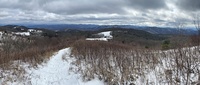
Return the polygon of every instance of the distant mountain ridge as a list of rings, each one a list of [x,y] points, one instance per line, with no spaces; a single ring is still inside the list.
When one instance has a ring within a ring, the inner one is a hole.
[[[154,34],[177,34],[184,33],[186,35],[190,35],[197,34],[197,31],[193,29],[181,29],[181,30],[174,28],[170,28],[164,27],[166,28],[162,27],[164,28],[159,27],[155,27],[141,26],[125,25],[100,25],[84,24],[58,24],[44,25],[40,24],[42,25],[27,25],[27,27],[32,28],[44,28],[54,30],[62,31],[70,29],[75,29],[85,31],[94,31],[107,28],[119,28],[132,29],[136,29],[141,30]]]
[[[172,35],[176,34],[180,34],[181,33],[187,35],[192,35],[197,34],[197,31],[193,29],[181,29],[181,30],[174,28],[170,28],[164,27],[166,28],[162,27],[164,28],[158,27],[149,27],[141,26],[125,25],[99,25],[83,24],[58,24],[46,25],[40,24],[42,25],[26,25],[22,26],[14,25],[10,25],[0,26],[0,29],[16,31],[26,31],[26,30],[31,28],[32,29],[48,29],[56,31],[65,31],[71,29],[86,31],[96,31],[101,29],[112,28],[116,28],[133,29],[141,30],[154,34],[170,34],[168,35],[174,34]],[[15,27],[17,28],[15,29],[10,29],[14,27]],[[21,29],[18,29],[19,28]],[[22,30],[23,29],[25,30]]]

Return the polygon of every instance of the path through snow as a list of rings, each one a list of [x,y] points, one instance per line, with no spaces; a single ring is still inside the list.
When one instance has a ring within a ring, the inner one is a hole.
[[[81,79],[81,78],[80,74],[75,74],[74,72],[70,72],[69,69],[71,66],[71,61],[72,63],[75,59],[69,57],[71,52],[70,48],[66,48],[61,50],[50,59],[46,64],[39,66],[39,68],[37,69],[32,69],[28,71],[29,76],[30,78],[29,83],[33,85],[103,85],[105,84],[101,81],[97,79],[95,79],[91,81],[87,82],[83,82]],[[64,58],[66,59],[63,59]]]

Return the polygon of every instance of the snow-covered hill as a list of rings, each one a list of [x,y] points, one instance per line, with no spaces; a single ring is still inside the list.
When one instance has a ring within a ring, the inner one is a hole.
[[[111,35],[112,33],[112,31],[107,31],[105,32],[101,32],[95,35],[97,35],[101,37],[99,38],[86,38],[86,40],[95,40],[104,41],[108,41],[109,39],[113,39],[113,36]]]
[[[37,68],[30,67],[26,64],[24,63],[17,66],[21,66],[18,68],[24,68],[25,72],[25,75],[23,75],[23,78],[20,78],[12,75],[13,72],[11,71],[1,71],[0,81],[0,85],[103,85],[105,84],[101,81],[97,79],[92,80],[87,82],[83,82],[82,79],[81,74],[77,72],[74,71],[76,70],[72,70],[72,68],[76,68],[76,66],[72,65],[73,61],[75,61],[75,59],[70,57],[70,48],[66,48],[61,50],[52,56],[47,63],[44,63]],[[18,63],[13,63],[16,64]],[[10,77],[11,79],[9,79]],[[12,81],[10,80],[12,79]],[[2,77],[3,76],[5,77]]]
[[[140,54],[135,56],[128,55],[127,56],[128,52],[123,52],[124,56],[127,60],[114,58],[114,56],[106,55],[108,57],[104,63],[98,61],[94,61],[99,63],[104,66],[103,69],[105,70],[109,69],[104,64],[109,61],[106,65],[111,63],[110,67],[111,71],[109,71],[108,75],[114,74],[111,80],[114,81],[124,77],[120,76],[126,72],[132,80],[127,78],[124,82],[115,81],[120,85],[128,84],[145,85],[176,85],[174,84],[183,85],[187,84],[190,85],[195,85],[199,83],[200,74],[199,71],[200,67],[199,61],[200,63],[199,56],[199,47],[190,47],[192,48],[175,49],[164,51],[157,51],[147,55],[147,52],[144,52],[144,54],[137,52]],[[88,70],[89,69],[93,69],[92,65],[86,61],[80,61],[81,64],[77,65],[77,60],[71,56],[71,48],[66,48],[59,51],[52,56],[48,60],[37,67],[31,67],[28,63],[24,63],[19,61],[14,61],[12,67],[15,69],[9,70],[10,69],[4,70],[0,69],[0,85],[105,85],[104,81],[97,78],[92,78],[88,81],[83,81],[83,76],[80,70],[84,70],[86,69],[89,71],[85,71],[92,75],[92,71]],[[114,61],[118,61],[122,62],[118,65],[125,63],[136,63],[135,65],[123,64],[129,66],[124,71],[121,67],[122,72],[118,66]],[[135,68],[129,71],[126,71],[133,66],[135,66]],[[135,61],[131,58],[138,59]],[[101,76],[103,75],[95,74]],[[118,53],[122,51],[118,51]],[[132,74],[129,72],[133,72]],[[136,69],[141,68],[138,70]],[[101,60],[102,59],[96,59]],[[81,68],[78,67],[81,66]],[[98,68],[98,66],[95,67]]]

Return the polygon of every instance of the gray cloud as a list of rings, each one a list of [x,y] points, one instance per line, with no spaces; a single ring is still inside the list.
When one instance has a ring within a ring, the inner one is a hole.
[[[6,9],[21,10],[34,10],[39,8],[39,6],[37,2],[33,0],[28,1],[30,0],[0,0],[0,9]]]
[[[126,11],[123,11],[123,6],[124,1],[120,0],[97,0],[93,1],[89,0],[1,0],[0,3],[0,8],[14,9],[27,10],[41,10],[49,12],[51,12],[59,14],[76,14],[99,13],[122,13]]]
[[[1,0],[0,3],[0,8],[20,9],[23,10],[41,10],[54,13],[63,14],[82,14],[101,13],[115,13],[122,14],[126,13],[127,12],[123,9],[127,7],[130,8],[143,10],[150,9],[158,9],[162,8],[166,6],[164,0],[92,0],[94,1],[88,0]]]
[[[89,0],[75,0],[68,2],[70,1],[64,1],[58,0],[60,1],[52,1],[43,5],[43,9],[48,11],[51,12],[65,14],[76,14],[99,13],[114,13],[123,14],[127,12],[123,9],[126,8],[135,9],[143,11],[145,10],[152,9],[161,9],[166,7],[165,0],[97,0],[93,1]]]
[[[123,9],[123,4],[122,4],[123,2],[119,0],[109,0],[111,1],[105,0],[98,0],[94,1],[88,0],[74,0],[72,1],[56,1],[47,3],[43,6],[44,10],[47,10],[49,12],[65,14],[84,14],[101,13],[124,13],[125,11]]]
[[[146,10],[149,9],[161,9],[166,7],[166,5],[165,0],[126,0],[129,2],[129,6],[135,9],[135,8],[138,9]]]
[[[0,21],[6,21],[7,23],[12,22],[32,22],[37,23],[35,22],[51,23],[55,22],[55,23],[59,22],[60,23],[78,23],[85,24],[83,23],[100,24],[131,24],[138,25],[136,24],[143,25],[152,25],[154,26],[162,24],[163,25],[168,25],[178,20],[173,17],[176,16],[181,20],[188,22],[192,20],[188,17],[192,15],[186,12],[189,10],[192,11],[196,11],[200,9],[200,5],[199,0],[175,0],[177,1],[171,0],[0,0]],[[184,13],[181,11],[184,10]],[[182,14],[178,13],[182,12]]]
[[[176,3],[179,8],[183,10],[190,11],[200,11],[200,0],[177,0],[177,2]]]

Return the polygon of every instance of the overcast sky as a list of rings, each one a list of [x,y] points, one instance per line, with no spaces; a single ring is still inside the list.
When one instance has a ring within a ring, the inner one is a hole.
[[[120,25],[124,24],[129,25],[152,26],[173,26],[177,23],[184,23],[191,27],[195,16],[200,10],[200,0],[0,0],[0,20],[1,24],[10,24],[25,23],[42,24],[42,23],[46,24],[50,23],[50,24],[54,23],[67,24],[99,24]]]

